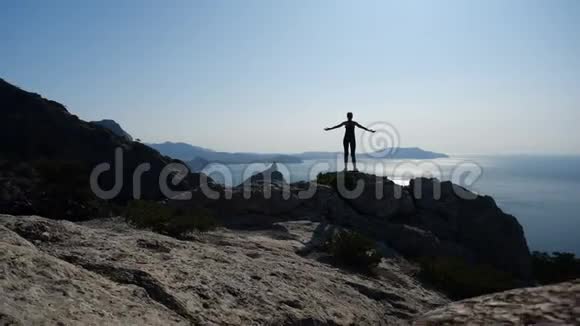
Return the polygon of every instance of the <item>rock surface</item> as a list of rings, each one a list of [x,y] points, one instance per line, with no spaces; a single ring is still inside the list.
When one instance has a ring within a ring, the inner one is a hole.
[[[415,325],[504,325],[580,325],[580,279],[574,281],[553,285],[531,288],[523,288],[469,299],[452,303],[448,305],[434,310],[416,319]]]
[[[39,324],[43,323],[72,325],[135,324],[160,325],[186,324],[205,325],[381,325],[404,324],[424,312],[448,302],[444,297],[421,286],[413,277],[405,261],[400,258],[382,260],[377,278],[344,271],[310,256],[301,257],[295,253],[312,239],[317,224],[310,222],[290,222],[278,224],[275,231],[230,231],[225,229],[191,236],[190,241],[181,241],[144,230],[136,230],[117,219],[103,219],[77,223],[51,220],[39,217],[18,217],[0,214],[0,321],[10,320],[17,324]]]

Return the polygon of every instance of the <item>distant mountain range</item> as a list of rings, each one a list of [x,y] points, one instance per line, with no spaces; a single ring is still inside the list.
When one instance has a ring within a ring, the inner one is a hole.
[[[293,154],[272,153],[272,154],[240,152],[235,153],[214,151],[209,149],[184,143],[165,142],[157,144],[146,144],[157,150],[164,155],[174,158],[189,162],[192,167],[204,165],[204,163],[240,164],[255,163],[269,163],[273,162],[286,163],[301,163],[305,160],[320,159],[333,159],[343,154],[340,152],[308,152]],[[409,148],[400,148],[394,153],[382,153],[378,152],[370,154],[360,153],[357,157],[365,159],[382,158],[405,159],[425,159],[444,158],[449,156],[445,154],[428,151],[415,147]]]
[[[242,152],[226,152],[216,151],[206,148],[181,142],[165,142],[163,143],[151,143],[145,144],[166,156],[184,161],[195,171],[199,170],[210,163],[235,164],[262,163],[270,163],[274,162],[290,164],[293,163],[301,163],[305,160],[324,159],[335,159],[342,156],[343,152],[307,152],[291,154],[283,153],[264,153]],[[380,159],[384,158],[397,159],[427,159],[442,158],[449,157],[445,154],[424,150],[417,147],[411,147],[407,148],[400,148],[392,153],[387,150],[379,151],[372,153],[358,153],[357,157],[361,159]],[[107,128],[115,134],[128,140],[132,140],[131,135],[124,131],[120,125],[113,120],[106,120],[96,121],[91,123]]]
[[[167,142],[158,144],[146,144],[157,150],[164,155],[185,161],[190,161],[200,159],[206,160],[211,163],[236,164],[259,163],[269,163],[273,162],[286,163],[301,163],[302,159],[295,155],[279,154],[272,154],[237,152],[232,153],[228,152],[220,152],[184,143],[178,143]]]
[[[368,159],[380,159],[384,158],[393,159],[426,159],[445,158],[450,156],[445,154],[429,151],[427,151],[417,147],[409,147],[407,148],[399,148],[392,153],[387,150],[379,151],[371,153],[357,153],[357,158]],[[306,152],[296,155],[304,160],[317,159],[327,159],[336,158],[337,155],[343,155],[343,152]]]

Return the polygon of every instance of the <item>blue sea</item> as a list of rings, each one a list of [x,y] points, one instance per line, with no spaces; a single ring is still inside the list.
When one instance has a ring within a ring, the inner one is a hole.
[[[580,156],[484,156],[471,155],[429,160],[391,160],[387,159],[360,161],[358,168],[362,171],[386,176],[401,184],[406,184],[411,177],[432,176],[458,183],[475,192],[492,196],[503,211],[515,216],[523,226],[531,250],[574,252],[580,256]],[[305,161],[304,163],[279,165],[279,169],[290,182],[315,179],[317,172],[341,170],[344,168],[341,156],[334,160]],[[247,177],[268,167],[268,164],[252,164],[250,165],[228,165],[227,169],[231,172],[229,180],[218,173],[209,173],[216,181],[228,184],[239,184]]]

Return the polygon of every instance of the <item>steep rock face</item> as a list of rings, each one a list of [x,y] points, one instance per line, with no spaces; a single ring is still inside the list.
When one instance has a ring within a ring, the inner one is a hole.
[[[574,281],[553,285],[530,288],[523,288],[469,299],[453,303],[429,312],[415,320],[414,325],[486,325],[580,325],[580,279]]]
[[[72,324],[135,324],[158,325],[186,324],[215,325],[386,325],[401,324],[448,301],[436,293],[424,288],[406,271],[405,262],[399,259],[384,260],[379,267],[379,276],[374,278],[344,271],[310,257],[302,257],[294,253],[311,240],[318,225],[309,221],[282,223],[273,231],[239,232],[224,230],[192,235],[189,241],[181,241],[147,231],[137,230],[116,219],[94,220],[78,224],[35,217],[17,217],[0,215],[0,292],[0,315],[22,324],[37,324],[41,322]]]
[[[459,243],[473,251],[477,258],[484,262],[489,263],[524,279],[530,279],[531,260],[529,251],[522,227],[513,216],[503,213],[497,206],[491,197],[477,195],[449,182],[440,182],[435,179],[415,179],[410,182],[409,191],[414,197],[415,205],[420,212],[411,223],[432,232],[440,239]]]

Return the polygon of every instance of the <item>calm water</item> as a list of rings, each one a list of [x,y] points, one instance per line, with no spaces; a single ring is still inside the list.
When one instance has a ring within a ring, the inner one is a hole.
[[[580,157],[561,156],[463,156],[441,159],[416,161],[412,160],[396,160],[364,161],[359,163],[359,170],[389,177],[401,184],[405,184],[411,176],[433,175],[445,180],[451,180],[476,192],[493,196],[498,204],[504,211],[517,217],[524,228],[531,250],[558,251],[569,251],[580,255]],[[290,182],[314,179],[318,172],[344,169],[339,157],[337,161],[306,161],[300,164],[291,164],[279,166],[280,170]],[[238,184],[254,173],[262,170],[268,166],[264,164],[228,165],[232,180],[227,181],[220,174],[210,173],[213,178],[220,182],[228,184]]]

